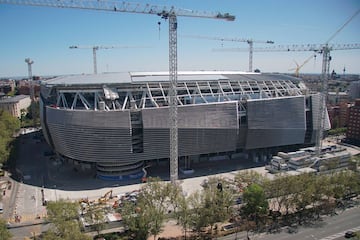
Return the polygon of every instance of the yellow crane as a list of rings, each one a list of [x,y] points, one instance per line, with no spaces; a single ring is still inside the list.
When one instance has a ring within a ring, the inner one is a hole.
[[[188,9],[184,9],[172,7],[160,6],[148,4],[143,5],[138,3],[133,3],[121,1],[107,0],[53,0],[0,0],[0,4],[11,4],[37,6],[61,8],[67,8],[91,10],[122,13],[124,12],[128,13],[147,14],[156,15],[164,19],[167,19],[169,24],[169,83],[169,110],[170,146],[170,180],[174,185],[178,177],[178,138],[177,115],[177,41],[177,17],[183,17],[204,18],[231,21],[235,21],[235,16],[228,13],[196,11]]]
[[[295,70],[294,76],[295,75],[297,77],[299,77],[299,72],[301,68],[313,58],[316,58],[316,56],[317,55],[313,54],[308,58],[300,65],[295,61],[294,61],[296,65],[296,67],[288,70],[290,71]]]

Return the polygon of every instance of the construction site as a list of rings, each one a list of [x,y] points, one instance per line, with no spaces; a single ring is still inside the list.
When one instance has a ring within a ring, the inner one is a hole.
[[[79,203],[79,218],[84,231],[90,231],[97,220],[86,215],[95,209],[104,209],[107,228],[123,228],[121,215],[117,211],[125,200],[136,203],[140,187],[151,177],[159,177],[174,184],[181,184],[186,195],[200,189],[207,176],[224,176],[230,178],[238,171],[252,168],[271,179],[277,174],[297,175],[305,173],[324,174],[330,171],[348,169],[351,156],[359,154],[359,150],[339,145],[324,144],[324,136],[331,126],[326,104],[327,98],[331,51],[360,49],[360,44],[331,44],[332,39],[360,12],[359,10],[323,44],[297,44],[254,48],[253,44],[275,44],[272,40],[263,41],[250,38],[232,38],[201,36],[183,36],[197,39],[248,43],[249,49],[222,49],[217,51],[249,51],[249,71],[233,71],[211,70],[184,71],[178,70],[177,17],[204,18],[216,20],[234,21],[236,17],[228,13],[211,13],[180,9],[121,2],[87,1],[79,3],[71,1],[32,1],[0,0],[0,4],[11,4],[93,10],[121,13],[132,13],[156,15],[169,22],[169,70],[165,71],[98,73],[96,51],[122,47],[99,45],[90,46],[74,45],[69,49],[92,49],[94,74],[67,75],[46,79],[40,83],[41,90],[39,98],[35,100],[33,84],[30,91],[32,102],[38,101],[40,106],[41,131],[21,136],[20,140],[26,150],[21,150],[14,177],[20,184],[7,193],[4,189],[5,202],[10,206],[13,200],[16,205],[4,211],[9,223],[15,225],[21,222],[40,221],[46,218],[46,202],[67,199]],[[312,52],[310,56],[301,64],[296,63],[295,74],[262,73],[253,69],[253,52],[287,52],[291,51]],[[299,75],[300,69],[314,58],[315,54],[322,55],[321,90],[317,91],[310,90]],[[32,78],[32,59],[26,58],[30,80]],[[33,161],[39,161],[39,169],[33,167]]]

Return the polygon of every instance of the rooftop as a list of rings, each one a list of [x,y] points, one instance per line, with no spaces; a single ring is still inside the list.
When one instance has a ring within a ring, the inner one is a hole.
[[[17,95],[13,97],[0,99],[0,103],[15,103],[20,101],[21,100],[26,98],[30,98],[30,96],[26,95]]]
[[[63,85],[67,86],[76,85],[89,85],[108,84],[131,83],[156,82],[169,82],[169,76],[168,72],[120,72],[118,73],[86,74],[78,75],[73,75],[57,77],[55,78],[42,81],[42,84],[49,85]],[[257,73],[237,71],[178,71],[178,81],[211,81],[235,79],[238,80],[267,81],[276,80],[278,81],[287,80],[299,82],[299,79],[287,75],[266,73]]]

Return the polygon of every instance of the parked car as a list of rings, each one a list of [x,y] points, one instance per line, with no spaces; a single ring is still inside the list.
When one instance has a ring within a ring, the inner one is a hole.
[[[356,233],[352,231],[347,231],[345,234],[345,238],[351,238],[356,236]]]

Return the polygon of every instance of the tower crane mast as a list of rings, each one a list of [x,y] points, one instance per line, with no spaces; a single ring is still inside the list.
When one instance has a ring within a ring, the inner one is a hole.
[[[257,52],[279,52],[302,51],[313,51],[311,52],[322,54],[322,58],[321,91],[319,102],[319,117],[318,122],[316,125],[318,128],[316,136],[315,151],[317,156],[321,155],[323,132],[325,124],[326,114],[325,116],[327,94],[328,90],[328,80],[330,64],[331,59],[330,52],[334,50],[347,50],[360,49],[360,44],[356,43],[352,44],[332,44],[327,43],[323,44],[308,44],[280,45],[272,47],[260,48],[253,49]],[[241,51],[245,51],[245,49],[241,49]]]
[[[357,9],[353,15],[339,28],[335,32],[325,43],[326,44],[321,44],[317,46],[309,46],[304,48],[300,48],[296,46],[291,47],[293,48],[288,48],[288,51],[312,51],[317,52],[323,54],[322,67],[322,84],[320,98],[320,104],[318,124],[318,131],[316,137],[316,153],[318,157],[321,153],[323,133],[325,122],[325,117],[326,103],[328,91],[328,80],[330,65],[331,58],[330,51],[335,50],[341,50],[360,49],[360,44],[346,44],[334,45],[328,43],[332,40],[360,13],[360,9]]]
[[[177,115],[177,33],[177,17],[194,17],[214,19],[231,21],[235,21],[235,16],[231,15],[228,13],[195,11],[191,10],[172,7],[167,7],[148,4],[144,5],[136,3],[132,3],[106,0],[80,0],[76,1],[72,0],[29,0],[25,1],[21,0],[0,0],[0,4],[10,4],[25,5],[40,6],[62,8],[66,8],[83,9],[104,11],[133,13],[142,14],[149,14],[156,15],[169,20],[169,80],[170,84],[169,89],[169,114],[170,136],[170,180],[174,185],[178,179],[178,138]]]
[[[192,35],[186,35],[183,37],[195,38],[213,40],[223,41],[238,42],[245,42],[249,44],[249,50],[248,48],[249,54],[249,72],[252,72],[253,66],[253,44],[256,43],[274,44],[274,41],[268,40],[264,41],[260,40],[256,40],[244,38],[233,38],[215,37],[202,36]],[[218,49],[217,51],[222,51],[222,49]]]

